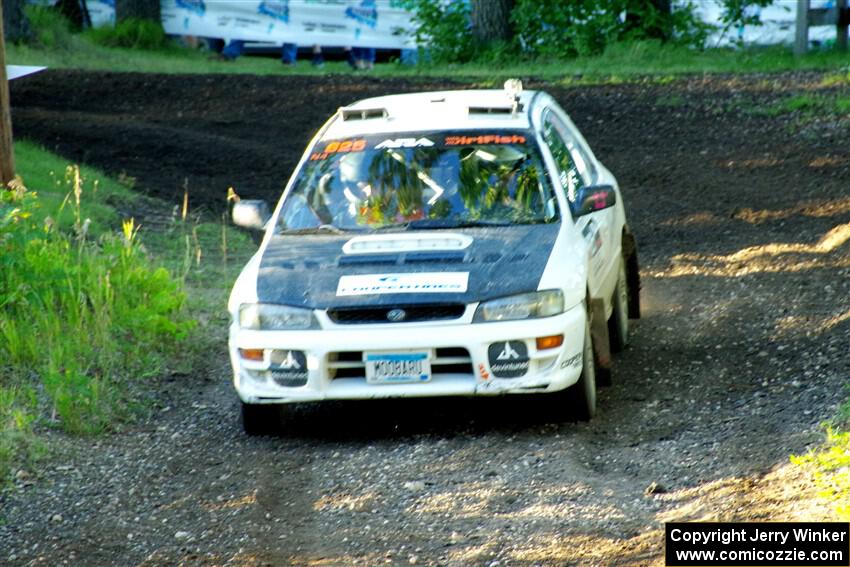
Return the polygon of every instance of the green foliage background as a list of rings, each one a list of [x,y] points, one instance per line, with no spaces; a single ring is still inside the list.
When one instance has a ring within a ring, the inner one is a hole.
[[[560,0],[517,0],[511,15],[514,37],[513,43],[491,42],[483,45],[475,43],[470,28],[470,5],[466,2],[435,2],[431,0],[402,0],[400,5],[414,12],[417,42],[428,46],[427,56],[433,63],[463,63],[475,60],[499,60],[506,55],[548,59],[559,59],[601,54],[612,44],[654,39],[695,48],[704,48],[706,38],[716,27],[702,21],[696,12],[696,5],[692,2],[676,5],[669,14],[659,10],[656,4],[648,0],[578,0],[567,2]],[[723,0],[721,23],[724,29],[746,24],[759,24],[758,16],[748,7],[769,5],[773,0]]]

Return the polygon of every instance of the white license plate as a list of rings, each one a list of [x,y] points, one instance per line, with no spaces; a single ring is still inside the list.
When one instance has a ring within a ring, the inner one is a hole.
[[[364,358],[367,383],[376,384],[408,383],[415,382],[426,382],[431,379],[430,352],[387,352],[385,353],[365,353]]]

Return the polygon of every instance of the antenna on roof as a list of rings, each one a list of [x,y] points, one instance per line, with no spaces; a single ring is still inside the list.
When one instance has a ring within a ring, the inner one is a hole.
[[[520,101],[520,95],[523,89],[521,80],[517,79],[507,79],[504,84],[504,89],[507,96],[511,99],[512,105],[512,116],[515,116],[520,106],[519,99]]]

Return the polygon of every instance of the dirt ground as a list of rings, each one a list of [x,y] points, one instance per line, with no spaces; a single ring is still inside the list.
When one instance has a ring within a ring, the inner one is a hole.
[[[850,88],[816,73],[739,76],[698,76],[669,81],[567,88],[526,82],[551,92],[571,115],[599,157],[619,179],[642,262],[644,318],[634,324],[632,344],[616,361],[612,386],[600,391],[600,413],[591,423],[555,423],[540,415],[532,398],[395,401],[300,408],[275,438],[247,438],[241,432],[224,349],[210,353],[218,370],[206,376],[174,377],[162,383],[158,416],[126,432],[95,440],[73,438],[39,475],[24,476],[0,497],[0,561],[12,565],[557,565],[662,565],[665,520],[822,520],[833,514],[788,458],[821,440],[820,423],[834,415],[850,376],[850,115],[772,112],[790,96],[846,97]],[[338,106],[368,96],[452,87],[449,81],[374,80],[367,77],[168,76],[50,71],[12,83],[14,135],[36,141],[63,156],[136,178],[138,189],[177,205],[187,183],[193,208],[222,211],[228,186],[241,195],[275,200],[309,138]]]

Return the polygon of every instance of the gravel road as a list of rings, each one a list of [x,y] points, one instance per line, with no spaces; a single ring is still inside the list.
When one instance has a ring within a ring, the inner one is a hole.
[[[831,100],[850,89],[814,73],[740,77],[692,77],[674,81],[570,88],[546,86],[567,108],[600,157],[621,181],[642,262],[644,318],[634,324],[631,347],[616,359],[612,386],[600,391],[599,416],[589,423],[559,423],[541,410],[541,398],[405,400],[298,407],[287,418],[278,437],[248,438],[241,432],[223,341],[204,376],[169,376],[156,383],[156,415],[122,432],[95,439],[50,435],[58,449],[40,471],[19,471],[13,488],[0,495],[0,565],[500,565],[663,565],[663,522],[673,520],[830,519],[830,507],[817,500],[805,477],[788,463],[789,454],[803,452],[823,437],[819,424],[834,415],[850,377],[850,116],[835,114],[824,117],[766,112],[782,99],[803,93]],[[109,106],[109,100],[132,101],[132,86],[144,79],[158,89],[192,89],[196,78],[51,72],[12,84],[16,136],[30,137],[75,159],[85,150],[89,162],[134,175],[145,190],[145,171],[156,171],[157,153],[101,156],[88,140],[116,141],[122,134],[107,123],[153,127],[166,121],[181,99],[176,93],[163,105]],[[247,78],[235,88],[248,99],[318,91],[335,107],[352,99],[351,78]],[[104,118],[99,133],[66,131],[58,116],[79,117],[83,102],[51,99],[49,89],[100,97]],[[240,135],[224,117],[211,114],[201,126],[179,123],[169,132],[176,142],[207,136],[213,146],[236,147]],[[299,126],[290,138],[306,138],[325,115],[305,101],[293,103]],[[365,81],[355,97],[418,88],[402,81]],[[230,93],[224,84],[193,99],[197,109],[224,107]],[[241,129],[255,128],[276,116],[286,126],[285,109],[270,117],[266,111],[244,117]],[[271,183],[250,169],[256,195],[271,195]],[[232,167],[249,167],[247,157],[234,153]]]

